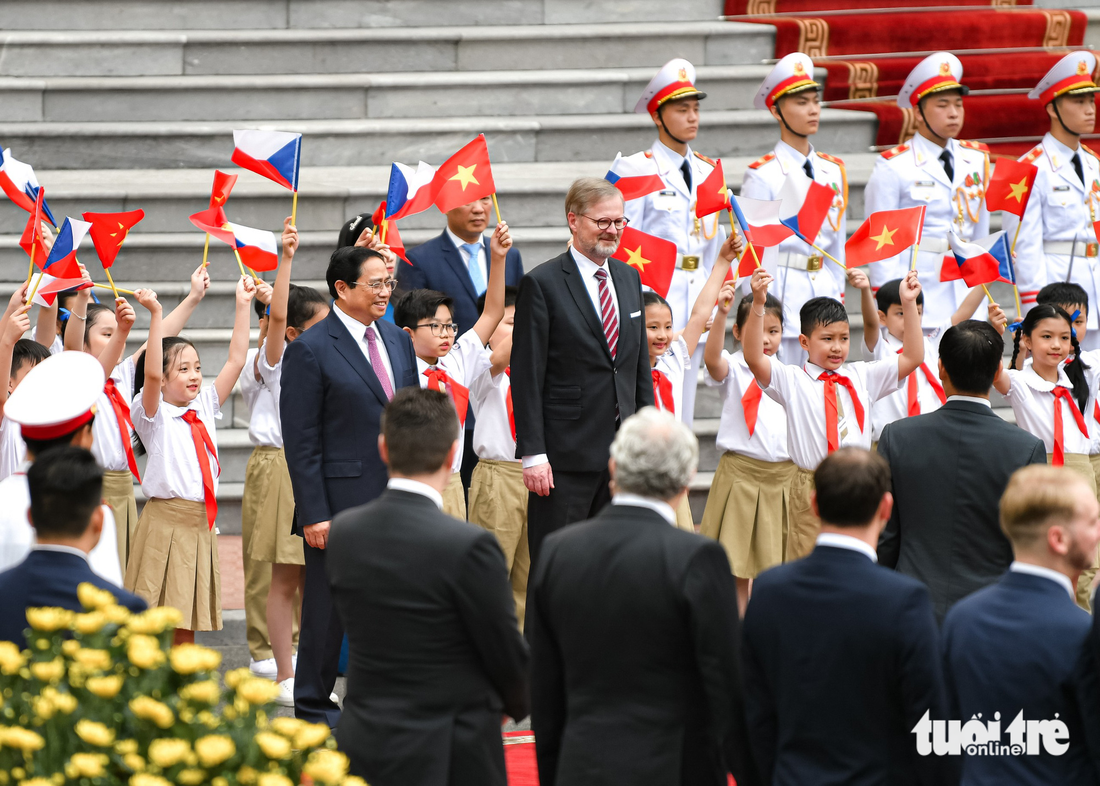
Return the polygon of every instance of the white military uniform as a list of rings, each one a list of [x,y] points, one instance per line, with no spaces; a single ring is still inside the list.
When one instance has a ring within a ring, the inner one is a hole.
[[[916,266],[924,293],[924,327],[934,328],[951,318],[968,293],[963,281],[940,282],[940,273],[944,256],[949,253],[948,232],[952,231],[965,242],[988,236],[989,218],[984,199],[989,173],[988,149],[979,143],[949,139],[944,149],[918,133],[911,141],[884,152],[876,162],[865,191],[865,218],[875,212],[921,206],[926,208],[922,238]],[[897,99],[902,108],[916,109],[921,98],[938,91],[961,90],[962,65],[953,54],[941,52],[929,56],[913,69]],[[869,266],[869,276],[874,289],[893,279],[903,278],[909,268],[912,250],[907,251]],[[948,178],[941,156],[946,150],[950,155],[954,177]]]
[[[1084,344],[1087,349],[1100,348],[1097,298],[1100,293],[1100,248],[1092,223],[1100,217],[1100,159],[1083,144],[1072,150],[1047,132],[1040,144],[1019,159],[1036,167],[1037,173],[1022,220],[1006,211],[1002,219],[1008,237],[1018,237],[1015,247],[1017,281],[1024,310],[1032,308],[1039,290],[1048,283],[1071,281],[1083,287],[1089,296],[1088,331]],[[1068,54],[1055,65],[1029,94],[1029,98],[1040,100],[1044,106],[1062,95],[1094,93],[1098,89],[1092,78],[1097,58],[1090,52],[1080,51]],[[1074,156],[1080,160],[1081,177],[1077,172]]]
[[[653,160],[665,185],[663,189],[625,203],[625,214],[633,228],[675,243],[678,251],[677,264],[666,299],[671,307],[674,329],[681,330],[686,326],[691,310],[704,286],[726,236],[725,230],[719,223],[720,213],[700,219],[695,216],[696,193],[699,186],[714,169],[713,161],[689,149],[684,157],[657,141],[649,150],[637,153]],[[650,82],[635,108],[639,114],[654,114],[663,102],[691,98],[704,98],[705,94],[695,88],[695,68],[684,59],[674,59],[665,65]],[[694,354],[690,371],[685,375],[682,418],[689,426],[692,422],[695,395],[706,334]],[[691,176],[691,184],[686,183],[681,169],[686,160]]]

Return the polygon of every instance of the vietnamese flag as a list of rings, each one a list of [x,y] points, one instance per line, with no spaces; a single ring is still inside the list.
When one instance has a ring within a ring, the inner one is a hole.
[[[224,211],[221,207],[214,207],[191,215],[188,219],[199,229],[228,244],[232,247],[236,248],[236,241]]]
[[[406,256],[406,250],[397,227],[397,223],[395,219],[385,219],[385,214],[387,203],[384,199],[378,208],[372,216],[372,222],[380,234],[384,223],[387,224],[385,238],[385,242],[402,260],[411,265]]]
[[[215,170],[209,207],[224,207],[233,188],[238,178],[238,175],[231,175]]]
[[[1019,217],[1023,216],[1038,170],[1034,164],[1003,158],[998,160],[988,184],[986,194],[986,202],[988,210],[1003,210]]]
[[[494,194],[496,190],[492,174],[485,136],[482,134],[445,161],[437,170],[433,179],[432,187],[435,194],[435,203],[439,210],[445,213],[455,208]]]
[[[87,212],[82,214],[83,219],[91,224],[90,236],[104,269],[111,267],[130,230],[145,217],[144,210],[139,209],[131,211],[116,213],[97,213]]]
[[[721,159],[718,159],[713,170],[697,188],[696,217],[701,218],[725,210],[731,209],[732,205],[729,190],[725,180]]]
[[[642,285],[647,286],[662,297],[667,297],[676,265],[678,251],[675,243],[643,232],[628,226],[623,229],[619,247],[612,257],[630,265],[638,270]]]
[[[30,214],[23,233],[20,239],[19,244],[32,258],[40,269],[44,266],[49,253],[45,246],[42,231],[44,196],[44,187],[40,187],[37,192],[35,205]],[[32,256],[32,249],[36,250]]]
[[[870,215],[845,244],[847,268],[852,268],[868,264],[892,257],[915,245],[919,240],[923,224],[924,207],[914,207],[897,210],[879,211]]]

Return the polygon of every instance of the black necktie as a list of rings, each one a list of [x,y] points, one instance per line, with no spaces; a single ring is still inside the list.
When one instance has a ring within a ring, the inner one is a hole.
[[[692,186],[691,169],[688,160],[685,158],[682,162],[680,169],[688,191],[690,192]]]
[[[1083,186],[1084,184],[1084,179],[1082,162],[1078,151],[1074,153],[1073,162],[1075,171]]]
[[[814,172],[813,167],[811,161],[807,158],[803,164],[803,168],[807,176],[812,180],[814,179]]]
[[[951,152],[945,149],[941,154],[939,158],[943,164],[943,168],[947,176],[948,180],[953,182],[954,176],[954,171]]]

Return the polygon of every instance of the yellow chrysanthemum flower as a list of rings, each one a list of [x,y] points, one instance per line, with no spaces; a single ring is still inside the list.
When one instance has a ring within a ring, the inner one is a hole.
[[[139,746],[137,741],[133,739],[126,739],[115,742],[114,749],[117,754],[122,755],[137,753]]]
[[[34,778],[20,782],[20,786],[55,786],[50,779],[38,777],[40,778]]]
[[[217,682],[210,680],[205,680],[187,685],[180,689],[179,694],[182,699],[186,701],[212,706],[217,704],[220,700],[221,692]]]
[[[271,720],[270,725],[272,730],[292,740],[296,734],[307,723],[297,718],[289,717],[278,717]]]
[[[82,635],[91,635],[100,631],[106,624],[108,620],[105,614],[99,610],[84,614],[78,614],[74,615],[72,624],[73,630]]]
[[[104,616],[108,623],[116,625],[123,625],[127,623],[132,616],[130,611],[126,607],[113,604],[99,610]]]
[[[365,780],[358,776],[348,776],[342,782],[341,786],[369,786]]]
[[[105,747],[109,746],[114,742],[115,736],[115,731],[107,727],[105,724],[87,719],[83,719],[78,721],[75,727],[75,732],[80,739],[89,744],[99,747]]]
[[[345,754],[332,750],[316,750],[311,753],[303,769],[304,773],[308,775],[316,781],[329,786],[339,786],[348,773],[349,762]]]
[[[260,749],[267,758],[274,760],[281,760],[289,757],[291,753],[291,745],[289,740],[284,737],[271,732],[260,732],[254,736],[255,741]]]
[[[209,648],[193,644],[183,644],[174,647],[170,650],[169,657],[172,669],[180,674],[189,675],[205,671],[215,671],[220,666],[222,658],[221,654]]]
[[[259,775],[257,779],[257,786],[293,786],[292,781],[286,776],[280,773],[274,772],[267,772]]]
[[[43,682],[56,683],[60,681],[65,675],[66,670],[64,660],[59,657],[49,661],[37,662],[30,664],[30,672],[37,679]]]
[[[223,735],[208,735],[195,741],[194,748],[200,764],[206,768],[213,768],[223,763],[232,757],[236,752],[235,745],[230,737]]]
[[[160,738],[152,741],[149,746],[147,757],[149,761],[162,769],[167,769],[185,760],[191,750],[190,746],[186,740],[173,738]]]
[[[274,700],[279,691],[278,684],[269,680],[253,678],[242,682],[237,688],[237,695],[244,699],[253,706],[266,704]]]
[[[116,604],[116,597],[109,590],[101,589],[90,583],[85,582],[78,585],[77,589],[78,599],[83,607],[90,610],[100,609]]]
[[[169,606],[153,607],[140,614],[131,616],[126,627],[133,633],[147,635],[156,635],[162,633],[170,628],[178,627],[182,620],[182,615],[179,610]]]
[[[306,723],[295,735],[293,742],[295,748],[299,750],[318,747],[324,743],[331,735],[331,729],[325,724],[312,724]]]
[[[115,697],[120,691],[123,685],[124,677],[121,675],[106,676],[92,677],[87,679],[85,686],[93,695],[103,699],[110,699]]]
[[[0,643],[0,674],[10,676],[16,674],[24,665],[24,656],[17,645],[12,642],[4,641]]]
[[[80,642],[74,639],[67,639],[61,643],[61,650],[63,655],[71,659],[81,648]]]
[[[224,679],[225,686],[231,689],[235,689],[245,680],[254,678],[248,667],[243,667],[226,672]]]
[[[175,717],[171,709],[166,705],[148,696],[138,696],[131,700],[129,704],[131,711],[139,718],[153,722],[158,728],[167,729],[173,725]]]
[[[72,780],[82,777],[91,778],[102,777],[106,772],[105,766],[110,761],[104,754],[74,753],[66,767],[66,772]]]
[[[229,786],[228,779],[222,776],[216,776],[211,782],[211,786]]]
[[[141,756],[136,753],[128,753],[124,755],[122,760],[124,765],[134,773],[140,773],[144,771],[146,764],[145,760]]]
[[[237,777],[237,782],[246,786],[250,786],[256,782],[257,774],[255,770],[248,766],[243,766],[238,770]]]
[[[148,670],[161,666],[166,660],[165,655],[157,639],[151,635],[140,634],[131,636],[127,644],[127,656],[131,663],[141,669]]]
[[[158,776],[144,773],[139,773],[130,777],[129,782],[129,786],[171,786],[170,782],[163,778]]]
[[[73,613],[65,609],[54,607],[26,608],[26,619],[32,629],[42,632],[53,632],[69,628],[71,624]]]
[[[2,743],[4,747],[8,747],[28,753],[42,749],[45,744],[44,739],[36,732],[17,726],[5,728],[2,737]]]
[[[206,774],[204,770],[193,768],[188,768],[180,772],[176,777],[176,782],[182,786],[199,786],[205,782],[206,778]]]
[[[112,660],[110,654],[107,650],[97,649],[80,648],[73,654],[73,660],[84,668],[90,671],[105,671],[111,668],[112,664]]]

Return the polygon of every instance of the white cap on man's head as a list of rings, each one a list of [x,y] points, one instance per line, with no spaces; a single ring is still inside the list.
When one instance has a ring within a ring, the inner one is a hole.
[[[19,424],[24,438],[42,440],[54,439],[74,432],[94,418],[96,402],[106,383],[103,367],[93,355],[77,351],[65,351],[52,356],[31,369],[8,399],[3,413],[14,422]]]
[[[1028,99],[1039,99],[1044,106],[1060,96],[1067,94],[1072,95],[1094,93],[1100,90],[1093,78],[1097,62],[1095,55],[1088,51],[1075,51],[1062,58],[1052,67],[1035,88],[1028,93]]]
[[[937,52],[925,58],[911,71],[897,97],[897,105],[903,108],[909,108],[917,106],[921,99],[931,94],[951,90],[959,90],[964,96],[970,90],[962,85],[963,66],[959,58],[948,52]]]
[[[690,98],[704,99],[707,94],[695,88],[696,71],[694,66],[684,58],[676,58],[666,63],[650,82],[637,103],[634,112],[642,114],[651,114],[657,111],[660,106],[667,102]]]
[[[813,64],[811,58],[804,53],[796,52],[787,55],[780,60],[765,79],[758,90],[753,102],[755,109],[769,109],[779,98],[811,89],[816,89],[820,86],[813,78]]]

